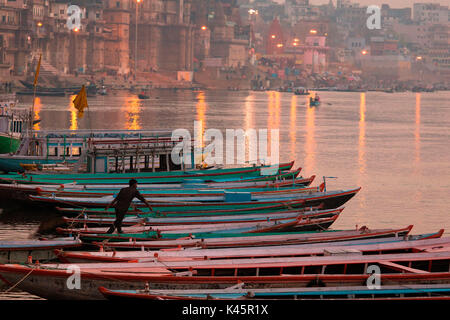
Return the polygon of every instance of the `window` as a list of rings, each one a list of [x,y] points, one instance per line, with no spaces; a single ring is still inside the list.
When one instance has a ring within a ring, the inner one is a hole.
[[[48,155],[51,156],[58,156],[58,148],[56,147],[50,147],[48,150]]]
[[[72,150],[72,156],[80,156],[81,154],[81,147],[73,147]]]

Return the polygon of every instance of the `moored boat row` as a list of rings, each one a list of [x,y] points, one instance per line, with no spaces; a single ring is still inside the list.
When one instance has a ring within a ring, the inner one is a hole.
[[[450,299],[450,238],[443,237],[444,230],[412,235],[413,226],[394,228],[372,229],[364,226],[349,230],[330,230],[331,225],[343,214],[343,205],[362,189],[327,190],[325,182],[317,186],[311,186],[315,176],[308,178],[299,177],[300,169],[292,171],[293,161],[279,165],[237,168],[163,172],[68,174],[11,174],[0,176],[0,191],[29,206],[45,208],[61,215],[63,225],[57,227],[52,234],[55,239],[0,243],[0,279],[10,288],[17,288],[46,299],[203,300],[302,299]],[[138,179],[140,193],[151,207],[132,201],[123,221],[121,233],[108,233],[108,228],[115,220],[114,209],[109,209],[109,205],[129,180]],[[380,287],[372,288],[368,286],[373,269],[379,273]],[[75,272],[79,277],[79,285],[69,284]]]

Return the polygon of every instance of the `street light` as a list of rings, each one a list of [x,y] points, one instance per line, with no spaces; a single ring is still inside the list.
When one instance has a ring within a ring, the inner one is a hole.
[[[368,53],[368,51],[366,50],[364,50],[360,53],[363,55],[367,55]]]
[[[271,38],[274,39],[276,38],[276,35],[271,35]]]
[[[38,27],[42,27],[43,26],[42,22],[38,22],[37,25]]]
[[[311,29],[310,32],[310,34],[317,34],[317,30],[313,29]]]
[[[207,30],[207,26],[203,25],[201,28],[201,30],[206,31]]]

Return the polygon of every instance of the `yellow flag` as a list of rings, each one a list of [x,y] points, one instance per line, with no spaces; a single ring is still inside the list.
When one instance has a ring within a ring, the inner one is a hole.
[[[40,70],[41,62],[42,55],[40,55],[39,61],[37,66],[34,82],[34,86],[36,86],[38,82],[38,78]]]
[[[86,90],[84,85],[83,84],[82,88],[74,100],[73,99],[74,106],[78,111],[78,118],[82,118],[84,113],[84,109],[88,107],[87,96]]]

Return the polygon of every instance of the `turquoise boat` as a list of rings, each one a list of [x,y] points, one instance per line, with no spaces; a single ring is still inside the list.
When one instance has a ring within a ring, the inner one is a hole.
[[[435,300],[450,300],[450,284],[409,284],[408,286],[402,285],[383,285],[382,287],[371,289],[366,286],[328,287],[316,287],[308,288],[302,287],[259,288],[245,289],[241,287],[237,287],[232,289],[204,289],[140,290],[112,290],[102,287],[99,288],[100,292],[109,300],[216,300],[236,300],[241,301],[255,299],[293,299],[297,300],[308,299],[314,299],[325,300],[329,299],[338,300],[344,299],[353,300],[358,299],[375,300],[382,299],[389,300],[420,300],[424,299]]]
[[[13,182],[25,184],[29,183],[36,184],[58,184],[75,183],[80,185],[99,184],[107,184],[111,185],[124,183],[131,179],[136,179],[140,184],[157,183],[178,183],[193,179],[203,182],[219,182],[234,181],[250,179],[256,179],[270,177],[276,178],[279,174],[284,173],[292,168],[294,162],[270,166],[241,167],[235,168],[217,169],[182,171],[160,172],[119,173],[108,173],[104,174],[100,173],[90,174],[26,174],[28,175],[14,174],[0,175],[0,181],[7,182]]]
[[[355,188],[355,189],[320,192],[309,194],[296,194],[270,195],[253,196],[249,193],[242,192],[236,193],[226,193],[221,197],[205,197],[198,199],[192,199],[188,197],[183,198],[177,197],[173,200],[169,198],[165,199],[157,198],[146,198],[150,204],[153,212],[159,212],[163,214],[170,212],[208,212],[212,211],[223,212],[238,210],[269,208],[278,208],[288,207],[292,208],[299,207],[309,207],[322,206],[323,209],[333,209],[341,206],[357,194],[361,188]],[[106,208],[113,200],[112,196],[97,198],[85,198],[63,197],[50,196],[48,197],[30,195],[29,199],[42,205],[46,205],[58,207],[65,207],[80,208],[85,212],[83,208]],[[145,212],[144,204],[140,202],[133,202],[132,206],[141,209]]]

